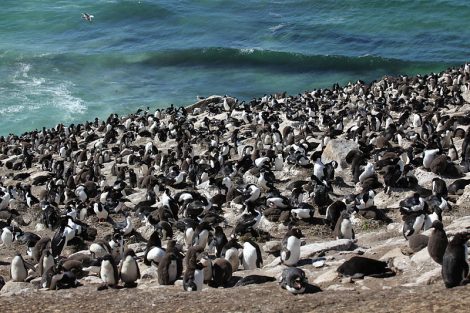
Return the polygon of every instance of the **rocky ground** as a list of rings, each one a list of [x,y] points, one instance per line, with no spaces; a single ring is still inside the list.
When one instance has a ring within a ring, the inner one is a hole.
[[[7,283],[0,292],[0,312],[23,312],[27,310],[46,312],[66,311],[87,312],[91,310],[101,312],[157,311],[224,312],[276,312],[309,311],[336,312],[343,309],[352,312],[468,311],[469,286],[446,289],[442,282],[440,265],[431,260],[426,248],[413,254],[402,234],[402,222],[398,207],[398,202],[411,195],[413,191],[394,189],[391,195],[386,195],[381,188],[375,198],[375,205],[384,211],[394,222],[387,225],[378,221],[355,217],[353,221],[356,239],[334,239],[328,226],[298,223],[305,236],[299,265],[306,273],[311,286],[309,293],[295,296],[281,289],[277,282],[241,287],[215,289],[206,286],[201,293],[184,292],[180,281],[174,286],[160,286],[157,281],[156,268],[139,263],[142,276],[136,289],[111,289],[98,292],[97,287],[101,285],[101,280],[92,274],[80,280],[82,286],[75,289],[53,291],[38,289],[39,282],[37,278],[30,283]],[[355,255],[360,255],[388,262],[397,275],[392,277],[355,279],[339,277],[336,269],[346,260]],[[355,147],[353,142],[339,138],[328,143],[323,154],[323,161],[337,160],[340,165],[335,176],[341,177],[345,184],[335,184],[331,198],[338,199],[345,195],[360,192],[360,188],[352,183],[350,169],[343,163],[345,154]],[[264,267],[254,272],[278,278],[284,267],[273,251],[278,250],[280,241],[288,228],[283,225],[265,220],[261,222],[260,229],[271,234],[272,238],[258,241],[263,250]],[[470,229],[470,188],[466,188],[465,193],[454,203],[451,211],[444,212],[443,222],[448,236]],[[274,173],[280,182],[277,186],[285,195],[290,196],[284,186],[293,180],[310,177],[311,171],[286,165],[283,170]],[[14,242],[11,247],[0,246],[0,275],[9,280],[9,263],[17,250],[25,256],[25,247]],[[21,209],[25,221],[36,220],[28,226],[21,228],[25,231],[32,231],[41,236],[52,236],[53,232],[36,223],[40,207],[33,209]],[[431,181],[436,175],[418,168],[413,173],[418,180],[420,188],[429,192]],[[85,221],[97,228],[99,239],[113,232],[110,224],[98,224],[95,216],[90,216]],[[236,204],[227,203],[223,207],[226,219],[232,227],[240,209]],[[134,217],[133,222],[138,233],[147,239],[153,230]],[[142,256],[146,242],[139,242],[131,236],[126,244]],[[126,205],[131,212],[133,205],[145,197],[145,190],[136,190]],[[87,247],[67,247],[61,255],[66,256],[76,252],[87,253]],[[103,165],[102,174],[108,178],[108,183],[112,184],[115,180],[110,173],[112,162]],[[32,175],[21,183],[29,183],[42,173],[37,163],[30,171]],[[243,183],[254,182],[258,177],[248,172],[243,175]],[[158,147],[163,151],[172,147],[175,142],[170,140]],[[254,271],[239,271],[233,274],[237,277],[246,276]],[[5,185],[16,184],[7,171]],[[37,186],[32,189],[34,194],[39,195],[45,187]],[[227,118],[226,112],[210,118],[221,119]],[[146,138],[138,138],[134,144],[145,144]],[[200,146],[196,153],[204,152]],[[181,233],[175,236],[181,241]],[[229,226],[227,234],[232,232]],[[203,114],[197,118],[202,120]],[[453,180],[445,180],[449,184]]]

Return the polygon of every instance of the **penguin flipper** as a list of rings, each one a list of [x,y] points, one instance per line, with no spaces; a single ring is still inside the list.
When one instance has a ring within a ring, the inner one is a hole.
[[[285,253],[285,259],[283,260],[286,260],[290,259],[291,252],[289,251],[291,250],[285,249],[281,250]]]

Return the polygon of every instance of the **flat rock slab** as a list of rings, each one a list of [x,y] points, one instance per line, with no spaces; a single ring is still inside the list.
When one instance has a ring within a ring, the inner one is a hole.
[[[36,290],[35,286],[29,283],[8,281],[3,287],[0,291],[0,295],[3,296],[19,295],[21,294],[33,292]]]
[[[318,243],[309,244],[301,246],[300,253],[300,259],[310,258],[322,252],[333,250],[337,251],[352,250],[356,248],[354,240],[346,239],[341,239],[337,240]]]
[[[347,169],[348,165],[345,160],[346,156],[350,151],[358,148],[358,144],[352,140],[340,139],[331,139],[327,144],[322,154],[322,162],[325,163],[335,161],[338,163],[338,170],[342,170]]]

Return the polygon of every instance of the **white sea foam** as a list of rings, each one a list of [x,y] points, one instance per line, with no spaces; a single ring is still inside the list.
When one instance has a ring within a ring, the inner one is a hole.
[[[285,27],[287,25],[285,24],[281,24],[283,23],[279,24],[275,26],[273,26],[269,28],[271,30],[269,31],[275,32]]]
[[[2,95],[0,95],[0,103],[9,105],[0,106],[0,117],[4,117],[8,116],[10,120],[21,120],[35,115],[39,110],[53,114],[65,122],[72,119],[76,119],[76,115],[83,114],[86,110],[86,105],[82,99],[74,95],[72,91],[74,87],[73,83],[69,81],[58,81],[52,78],[38,77],[34,76],[34,70],[32,64],[22,63],[18,63],[16,70],[7,82],[8,86],[0,88]],[[22,113],[20,117],[18,113]]]

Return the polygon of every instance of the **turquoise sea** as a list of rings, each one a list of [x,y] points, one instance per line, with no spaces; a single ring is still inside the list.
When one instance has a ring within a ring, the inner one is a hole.
[[[311,0],[259,1],[239,0],[207,1],[83,0],[79,1],[1,0],[0,9],[0,135],[23,132],[63,122],[67,124],[107,117],[112,111],[121,114],[134,112],[137,108],[192,104],[198,95],[229,94],[245,100],[271,93],[286,91],[291,94],[360,79],[369,81],[389,75],[437,72],[468,61],[470,52],[469,1],[446,0],[412,1],[355,1]],[[80,17],[82,12],[94,14],[91,24]]]

